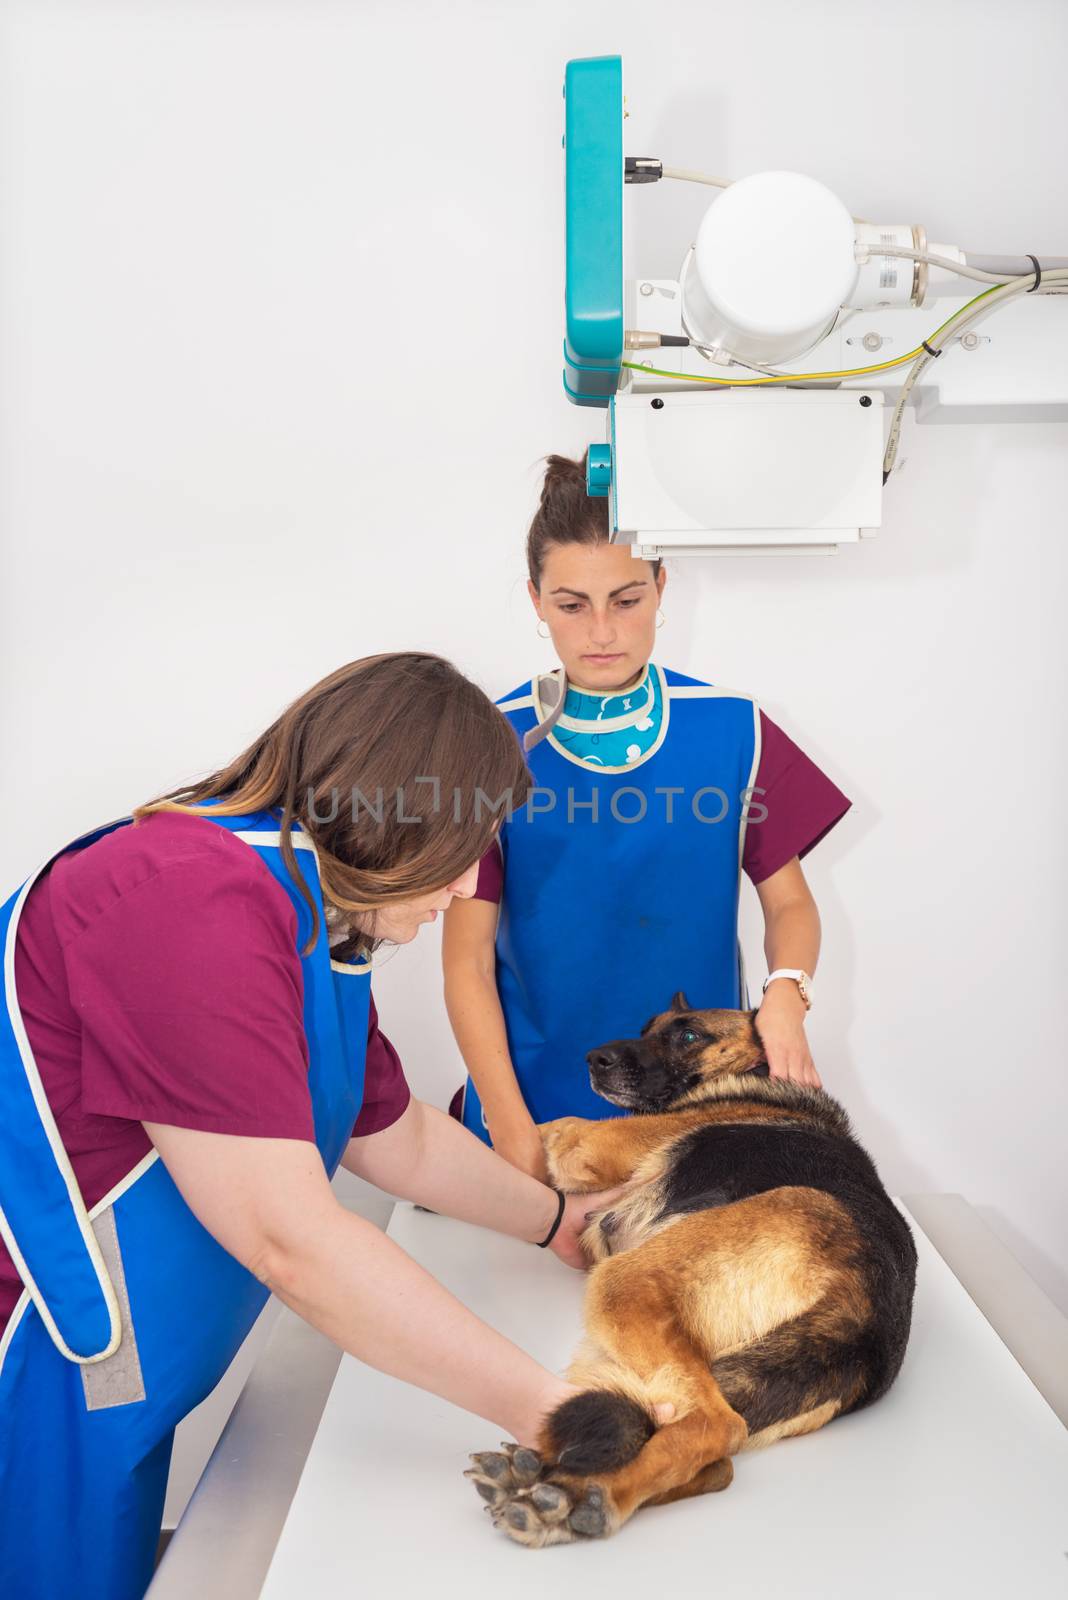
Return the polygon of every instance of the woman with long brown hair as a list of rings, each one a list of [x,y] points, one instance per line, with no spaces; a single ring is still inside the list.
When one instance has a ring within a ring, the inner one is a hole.
[[[528,588],[540,635],[550,638],[560,665],[521,684],[497,702],[526,748],[535,788],[529,803],[507,818],[484,860],[476,893],[449,909],[443,941],[446,1003],[469,1073],[451,1108],[469,1129],[526,1172],[543,1177],[546,1166],[537,1124],[567,1115],[598,1119],[619,1113],[591,1089],[586,1052],[615,1039],[632,1037],[681,990],[694,1008],[749,1007],[737,927],[740,873],[753,881],[763,910],[769,974],[755,1019],[771,1075],[820,1084],[803,1029],[820,941],[820,918],[799,862],[848,810],[850,801],[748,694],[676,672],[651,659],[667,575],[660,561],[641,560],[610,538],[609,501],[588,495],[584,462],[550,454],[527,542]],[[701,1048],[699,1033],[679,1019],[680,1050]]]
[[[568,1200],[500,1158],[440,1111],[413,1098],[371,1004],[369,954],[381,939],[404,944],[456,898],[469,897],[501,817],[491,802],[523,803],[530,783],[514,733],[481,691],[439,656],[411,653],[374,656],[342,667],[300,697],[239,758],[209,777],[149,803],[62,849],[5,904],[7,1002],[0,1033],[0,1455],[0,1567],[4,1592],[25,1600],[135,1600],[150,1581],[175,1425],[215,1386],[272,1291],[349,1353],[495,1422],[521,1443],[533,1443],[544,1416],[576,1392],[476,1317],[377,1228],[338,1205],[329,1182],[339,1163],[392,1194],[552,1249],[573,1267],[586,1264],[577,1239],[592,1197]]]

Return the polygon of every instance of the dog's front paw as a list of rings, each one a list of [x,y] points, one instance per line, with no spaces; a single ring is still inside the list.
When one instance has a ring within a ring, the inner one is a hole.
[[[465,1471],[485,1503],[495,1525],[518,1543],[531,1548],[609,1535],[617,1525],[609,1495],[603,1486],[591,1480],[576,1480],[554,1474],[533,1450],[505,1442],[501,1452],[480,1452],[471,1456],[473,1467]]]
[[[583,1141],[590,1124],[588,1120],[576,1117],[564,1117],[537,1126],[545,1149],[549,1179],[551,1183],[570,1192],[594,1191],[603,1186],[598,1173],[583,1151]]]

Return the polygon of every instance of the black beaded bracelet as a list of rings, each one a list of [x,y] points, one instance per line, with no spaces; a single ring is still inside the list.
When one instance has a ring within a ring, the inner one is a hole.
[[[565,1192],[554,1189],[559,1201],[557,1216],[545,1239],[538,1242],[538,1248],[545,1248],[551,1243],[557,1232],[563,1216],[566,1201]]]

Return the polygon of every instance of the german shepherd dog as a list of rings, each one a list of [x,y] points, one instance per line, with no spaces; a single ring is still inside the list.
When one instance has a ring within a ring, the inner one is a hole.
[[[581,1240],[593,1260],[585,1300],[586,1335],[566,1375],[581,1391],[547,1416],[536,1451],[514,1445],[474,1455],[468,1472],[498,1527],[520,1544],[534,1547],[609,1535],[639,1509],[726,1488],[733,1478],[733,1454],[817,1429],[839,1415],[869,1405],[887,1391],[901,1366],[909,1333],[916,1263],[913,1237],[837,1102],[821,1090],[770,1077],[753,1011],[693,1010],[680,992],[667,1012],[652,1017],[636,1039],[615,1041],[588,1052],[591,1085],[602,1097],[632,1114],[597,1122],[568,1116],[540,1126],[552,1185],[580,1194],[628,1184],[627,1193],[593,1217]],[[671,1401],[676,1419],[657,1429],[653,1407]]]

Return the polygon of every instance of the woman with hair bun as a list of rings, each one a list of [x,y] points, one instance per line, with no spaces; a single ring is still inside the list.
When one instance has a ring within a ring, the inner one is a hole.
[[[498,823],[479,793],[526,795],[529,779],[512,731],[484,694],[445,659],[409,652],[353,661],[307,691],[231,764],[80,838],[52,857],[0,910],[8,954],[6,1001],[0,1020],[0,1587],[11,1600],[138,1600],[152,1578],[175,1426],[218,1382],[272,1292],[347,1352],[504,1427],[520,1444],[535,1445],[545,1418],[579,1392],[479,1319],[380,1230],[338,1203],[329,1182],[339,1163],[391,1194],[548,1248],[574,1268],[587,1264],[579,1242],[591,1196],[567,1198],[502,1160],[437,1109],[413,1098],[371,1003],[369,953],[380,940],[407,944],[455,898],[469,897]]]
[[[544,1178],[545,1162],[537,1124],[567,1115],[596,1118],[620,1115],[590,1088],[586,1052],[610,1040],[632,1037],[681,990],[692,1008],[750,1008],[736,926],[741,871],[755,884],[763,911],[769,976],[755,1020],[771,1075],[820,1085],[803,1030],[820,942],[820,919],[799,862],[848,810],[851,802],[746,693],[720,688],[650,660],[667,576],[660,561],[636,560],[628,546],[610,543],[607,499],[587,496],[584,462],[550,454],[527,542],[528,587],[541,634],[551,638],[561,666],[521,684],[497,702],[525,747],[535,787],[527,803],[504,818],[498,837],[482,859],[476,892],[446,914],[443,945],[446,1004],[468,1074],[449,1111],[521,1170]]]

